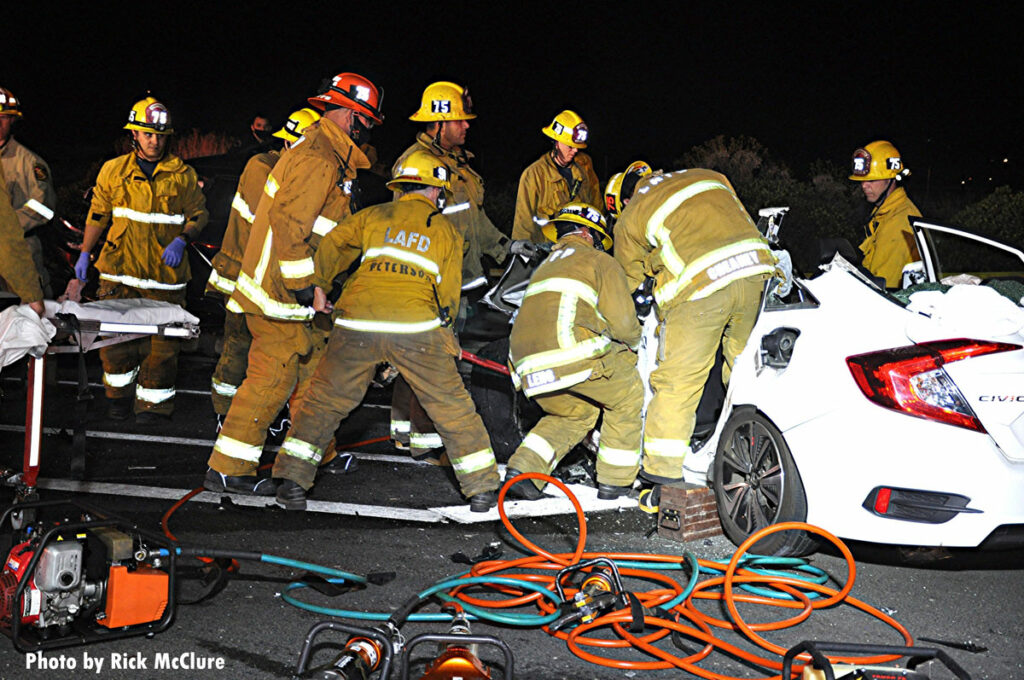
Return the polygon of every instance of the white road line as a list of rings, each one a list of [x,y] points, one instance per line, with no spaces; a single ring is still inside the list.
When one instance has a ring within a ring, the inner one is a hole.
[[[103,430],[88,430],[85,434],[86,438],[105,439],[120,439],[134,441],[146,441],[156,443],[173,443],[183,445],[183,447],[202,447],[206,449],[213,449],[214,439],[196,439],[188,437],[176,437],[160,436],[153,434],[136,434],[132,432],[107,432]],[[338,454],[351,454],[361,461],[373,461],[377,463],[396,463],[400,465],[431,465],[420,461],[414,460],[408,456],[394,456],[387,454],[371,454],[359,451],[339,451]],[[0,425],[0,432],[25,432],[25,427],[18,425]],[[43,434],[59,434],[70,432],[72,428],[44,427]],[[280,450],[282,445],[271,443],[262,449],[271,453]]]
[[[203,447],[212,449],[215,443],[213,439],[203,439],[149,435],[121,432],[113,432],[97,430],[89,430],[86,434],[87,438],[140,441],[154,443],[161,443]],[[417,461],[406,455],[375,454],[353,450],[340,450],[339,453],[351,453],[361,460],[389,463],[425,466],[431,463]],[[45,427],[42,432],[48,435],[58,435],[69,432],[72,428],[63,428]],[[11,432],[24,432],[25,428],[21,426],[0,424],[0,431]],[[278,451],[281,446],[272,444],[264,447],[265,451],[274,452]]]
[[[204,396],[211,396],[211,390],[200,390],[181,388],[176,388],[176,394],[182,394]],[[362,407],[369,408],[390,409],[390,405],[384,404],[363,404]],[[60,380],[56,382],[61,385],[68,385],[77,386],[79,381],[73,380]],[[91,382],[87,384],[92,388],[106,388],[102,383]],[[2,378],[6,382],[22,382],[20,378]]]
[[[178,489],[148,486],[53,479],[38,479],[38,487],[53,490],[120,496],[130,496],[177,501],[192,490],[186,489]],[[434,523],[446,521],[441,514],[430,509],[397,508],[337,502],[309,500],[307,511],[344,515]],[[221,494],[204,491],[189,500],[220,505],[223,496],[230,497],[232,504],[257,507],[277,507],[272,497],[245,496],[237,494]]]
[[[114,432],[94,430],[88,430],[86,434],[87,438],[125,440],[186,445],[201,446],[212,448],[215,440],[149,435],[125,432]],[[49,435],[56,435],[73,432],[73,427],[64,428],[44,427],[43,433]],[[15,432],[24,432],[24,426],[8,425],[0,425],[0,431]]]
[[[311,512],[429,523],[444,523],[452,521],[462,524],[480,523],[499,520],[497,508],[485,513],[472,513],[467,505],[445,506],[424,509],[358,504],[330,501],[308,500],[306,512]],[[65,480],[64,479],[38,479],[38,488],[61,491],[107,495],[139,497],[177,501],[191,490],[137,485]],[[574,514],[574,509],[567,498],[560,496],[534,501],[505,502],[506,514],[512,518],[533,517]],[[636,501],[627,498],[605,501],[596,499],[596,489],[580,485],[569,485],[585,512],[636,508]],[[272,498],[216,493],[204,491],[189,500],[220,505],[223,496],[230,497],[232,504],[255,507],[277,507]]]

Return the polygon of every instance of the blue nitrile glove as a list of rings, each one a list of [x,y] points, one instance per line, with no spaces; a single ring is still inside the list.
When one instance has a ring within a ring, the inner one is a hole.
[[[187,243],[183,237],[179,236],[172,241],[164,250],[162,256],[162,260],[164,264],[170,267],[177,267],[181,262]]]
[[[77,279],[81,281],[87,281],[88,277],[88,272],[90,261],[90,254],[87,252],[81,252],[77,261],[73,268]]]

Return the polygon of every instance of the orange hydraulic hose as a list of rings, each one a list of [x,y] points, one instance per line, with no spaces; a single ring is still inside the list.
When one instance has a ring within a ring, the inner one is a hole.
[[[672,576],[631,566],[619,568],[620,577],[651,582],[658,586],[645,592],[633,592],[644,608],[645,631],[640,635],[630,632],[628,625],[634,618],[628,607],[604,614],[567,632],[543,630],[567,642],[569,649],[580,658],[605,667],[634,670],[678,668],[708,680],[738,680],[732,676],[720,674],[695,665],[716,650],[766,669],[779,671],[786,649],[763,638],[759,632],[781,630],[804,622],[814,611],[846,603],[884,622],[898,631],[908,646],[914,643],[908,631],[890,616],[850,596],[855,581],[856,567],[852,554],[842,541],[823,529],[805,523],[789,522],[770,526],[754,534],[738,548],[727,565],[699,559],[699,565],[725,574],[698,582],[686,600],[662,615],[657,608],[685,591]],[[540,473],[526,473],[515,480],[541,479],[561,490],[575,507],[579,533],[573,553],[551,553],[526,538],[511,524],[503,505],[510,482],[499,491],[499,515],[507,531],[534,555],[510,560],[493,560],[475,564],[465,576],[482,577],[512,570],[531,570],[514,577],[535,583],[548,583],[551,590],[556,588],[554,571],[600,556],[615,561],[641,561],[670,564],[685,564],[685,557],[666,555],[585,552],[586,520],[578,500],[561,481]],[[772,533],[788,530],[811,532],[835,544],[846,561],[848,573],[845,583],[837,589],[795,577],[764,574],[739,566],[749,547]],[[473,606],[501,609],[535,603],[544,615],[557,609],[548,599],[505,585],[493,585],[492,589],[506,597],[497,600],[471,596],[458,587],[448,593]],[[738,612],[738,602],[800,610],[783,620],[748,624]],[[695,653],[682,657],[653,644],[674,632],[701,642],[705,646]],[[763,657],[714,636],[713,628],[733,630],[769,653]],[[654,659],[630,660],[610,658],[588,651],[584,647],[611,649],[632,647]],[[703,599],[724,600],[729,620],[717,619],[696,609],[695,602]],[[735,585],[751,583],[775,589],[791,599],[774,599],[767,596],[736,592]],[[900,658],[892,655],[865,657],[829,657],[834,662],[865,664],[885,662]],[[617,639],[586,637],[586,633],[603,628],[613,631]],[[571,599],[577,591],[562,584],[566,599]],[[766,676],[766,680],[781,680],[780,675]],[[796,666],[793,673],[800,674],[802,667]],[[806,663],[807,655],[798,658]]]

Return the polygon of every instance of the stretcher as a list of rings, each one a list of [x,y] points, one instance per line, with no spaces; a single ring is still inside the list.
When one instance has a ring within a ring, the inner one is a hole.
[[[29,498],[34,491],[39,473],[45,384],[45,368],[48,355],[79,354],[79,380],[71,465],[72,477],[83,478],[85,473],[85,418],[90,398],[84,356],[88,351],[153,335],[190,339],[199,336],[199,319],[176,304],[136,298],[132,300],[114,300],[86,303],[45,301],[46,315],[42,320],[26,306],[8,308],[0,314],[0,368],[28,356],[24,458],[22,472],[5,474],[3,481],[17,489],[17,499]]]

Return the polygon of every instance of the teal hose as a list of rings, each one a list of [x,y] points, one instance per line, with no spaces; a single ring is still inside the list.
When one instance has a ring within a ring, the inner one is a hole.
[[[175,549],[177,555],[198,556],[258,561],[276,565],[294,568],[316,573],[351,584],[365,585],[367,581],[364,577],[337,569],[298,560],[262,553],[200,548],[184,548],[179,547]],[[166,549],[161,549],[157,552],[165,557],[169,554]]]
[[[828,582],[830,576],[822,569],[809,564],[805,558],[765,556],[749,554],[740,559],[739,566],[759,575],[773,576],[798,579],[821,586]],[[753,584],[745,583],[737,585],[740,589],[762,597],[783,600],[793,600],[797,598],[779,590],[759,587]],[[700,569],[706,574],[723,575],[725,570],[704,567]],[[825,596],[816,592],[804,593],[810,599],[819,599]],[[756,565],[788,568],[792,571],[785,571],[781,569],[757,568]],[[793,571],[804,572],[810,576],[793,573]]]
[[[660,606],[665,609],[670,609],[684,602],[691,594],[698,581],[700,568],[697,558],[693,553],[686,551],[683,555],[691,572],[689,581],[681,593],[671,600]],[[674,570],[682,570],[683,566],[681,562],[668,563],[664,562],[624,561],[615,561],[616,566],[628,568],[669,571]]]
[[[478,577],[449,579],[436,584],[418,594],[419,599],[424,600],[441,591],[461,586],[476,584],[500,584],[537,592],[551,600],[556,606],[561,604],[557,594],[538,584],[507,577],[489,577]],[[391,613],[379,613],[329,608],[300,601],[288,593],[309,586],[302,582],[294,582],[287,585],[281,595],[283,600],[291,605],[304,610],[323,615],[367,621],[376,621],[383,622],[389,620]],[[514,626],[533,627],[545,625],[558,617],[558,612],[543,616],[534,614],[512,613],[500,614],[470,605],[462,604],[464,610],[472,614],[472,620],[481,619]],[[451,615],[446,613],[427,614],[419,613],[410,615],[407,620],[419,622],[451,622]],[[453,600],[450,596],[442,594],[442,599]],[[328,579],[333,583],[336,579]]]
[[[341,579],[350,584],[354,583],[364,585],[368,582],[365,577],[329,567],[322,566],[297,560],[266,554],[261,554],[261,561],[267,563],[301,569],[312,572],[321,574],[336,579]]]

